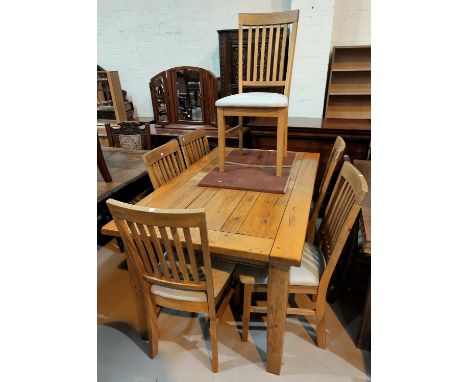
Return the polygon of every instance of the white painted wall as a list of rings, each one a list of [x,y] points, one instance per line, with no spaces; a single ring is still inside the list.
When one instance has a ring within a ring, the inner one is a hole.
[[[289,112],[289,117],[313,117],[318,118],[322,117],[328,67],[331,38],[332,29],[334,0],[291,0],[291,9],[299,9],[300,13],[295,58],[292,77]]]
[[[335,0],[335,8],[333,24],[332,42],[332,46],[349,45],[371,45],[371,0]]]
[[[295,60],[292,81],[290,108],[290,116],[321,117],[322,113],[332,26],[334,0],[240,0],[236,1],[222,0],[173,0],[169,1],[153,0],[98,0],[98,64],[109,70],[118,70],[122,86],[126,90],[133,101],[139,116],[148,117],[153,116],[148,82],[152,75],[168,68],[181,65],[190,65],[202,67],[211,70],[215,75],[220,76],[217,29],[237,28],[239,12],[271,12],[295,9],[300,9],[300,16]]]

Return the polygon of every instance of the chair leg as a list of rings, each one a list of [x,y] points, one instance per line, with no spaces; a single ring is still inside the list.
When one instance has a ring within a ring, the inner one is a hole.
[[[286,123],[284,129],[285,134],[284,139],[284,152],[283,154],[285,158],[287,156],[288,140],[288,120],[286,117]]]
[[[253,289],[253,285],[251,284],[243,284],[244,286],[243,310],[243,314],[242,317],[243,321],[242,334],[242,339],[243,343],[248,341],[249,328],[250,318],[250,314],[251,300]]]
[[[219,167],[219,171],[224,173],[225,169],[225,126],[224,111],[222,107],[218,107],[217,109],[218,137],[218,145]]]
[[[277,118],[277,145],[276,172],[276,176],[282,176],[282,168],[283,160],[284,152],[283,154],[284,148],[284,139],[285,135],[284,130],[284,116],[282,111],[280,111]]]
[[[152,302],[150,297],[147,297],[147,305],[149,340],[149,356],[152,360],[158,353],[158,342],[159,332],[157,322],[160,309]]]
[[[326,296],[318,296],[316,304],[316,326],[317,346],[322,349],[326,349],[326,335],[325,314],[325,310]]]
[[[238,132],[239,146],[239,150],[241,154],[243,151],[243,134],[242,130],[243,122],[243,118],[241,117],[239,117],[239,128]]]
[[[217,332],[217,328],[216,319],[214,318],[215,319],[210,318],[210,333],[211,341],[212,363],[212,372],[217,374],[218,370],[218,353]]]

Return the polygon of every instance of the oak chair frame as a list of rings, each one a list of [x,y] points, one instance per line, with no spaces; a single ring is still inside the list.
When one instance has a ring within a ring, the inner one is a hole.
[[[141,136],[141,150],[151,150],[151,141],[150,124],[134,121],[122,121],[124,122],[119,122],[117,127],[113,127],[108,123],[105,124],[105,128],[110,147],[116,147],[120,148],[120,141],[118,138],[119,135],[137,135]],[[140,128],[144,125],[144,129]]]
[[[317,201],[314,206],[309,222],[307,237],[307,240],[310,244],[314,242],[316,231],[316,222],[325,197],[330,184],[331,179],[334,173],[336,166],[343,156],[344,151],[346,147],[346,142],[338,135],[327,162],[324,175],[320,184],[318,191],[318,197]]]
[[[214,282],[209,247],[206,217],[203,209],[160,209],[137,206],[109,199],[107,204],[123,240],[127,259],[134,268],[143,291],[149,326],[149,357],[154,358],[158,352],[158,331],[157,320],[162,307],[188,312],[205,313],[209,316],[212,357],[212,372],[218,372],[217,322],[228,304],[234,290],[230,287],[232,275],[227,279],[218,296],[214,295]],[[151,292],[151,288],[154,284],[175,289],[206,292],[206,302],[185,301],[156,295]],[[203,267],[196,259],[195,249],[201,249],[203,260]],[[194,246],[192,239],[193,235],[199,235],[201,242],[200,246]]]
[[[148,174],[154,189],[156,189],[181,173],[187,169],[177,140],[173,139],[167,143],[156,148],[143,156],[143,159],[146,165]]]
[[[191,132],[186,133],[178,138],[179,142],[186,165],[188,167],[192,164],[197,161],[210,152],[208,140],[206,136],[206,132],[204,128],[199,128]]]
[[[239,13],[239,57],[238,70],[239,94],[243,93],[243,87],[259,87],[284,86],[284,96],[289,97],[296,41],[299,13],[299,9],[286,12],[268,13]],[[239,125],[232,129],[237,129],[239,138],[239,150],[243,150],[242,120],[243,116],[256,117],[273,117],[277,119],[277,146],[276,175],[281,177],[283,159],[287,154],[288,107],[221,107],[217,106],[219,161],[219,172],[225,172],[225,117],[232,116],[239,116]],[[243,75],[243,27],[248,27],[247,60],[247,71],[245,81]],[[289,36],[289,51],[287,55],[287,61],[285,63],[288,28],[291,23],[291,32]],[[252,62],[252,33],[255,29],[254,49]],[[267,28],[269,32],[269,42],[266,46],[266,38]],[[262,31],[262,39],[259,43],[259,32]],[[274,48],[273,43],[274,30],[276,30]],[[280,39],[282,35],[281,49],[280,53]],[[266,54],[266,72],[264,69],[265,61]],[[260,46],[260,63],[258,49]]]
[[[331,277],[353,225],[361,209],[361,204],[368,190],[367,183],[361,173],[349,162],[344,162],[335,185],[322,222],[316,237],[315,245],[324,255],[326,265],[318,286],[289,285],[288,294],[300,294],[311,295],[311,308],[287,308],[286,314],[302,315],[315,317],[317,338],[317,344],[319,348],[326,348],[325,309],[327,290]],[[252,292],[266,292],[269,286],[252,283],[244,283],[243,320],[242,341],[247,341],[251,312],[266,313],[266,307],[251,306]]]

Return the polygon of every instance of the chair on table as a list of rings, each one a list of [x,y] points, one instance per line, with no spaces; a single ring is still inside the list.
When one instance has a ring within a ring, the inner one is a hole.
[[[158,333],[157,320],[162,307],[188,312],[205,313],[209,316],[212,358],[212,372],[218,372],[217,323],[233,294],[232,283],[235,264],[231,263],[211,260],[209,248],[206,218],[203,208],[190,210],[149,208],[131,205],[110,199],[107,203],[124,243],[127,259],[136,271],[144,296],[148,316],[149,336],[149,357],[154,358],[158,352]],[[195,255],[195,246],[201,249],[202,255]]]
[[[150,125],[149,123],[145,123],[133,121],[126,121],[118,123],[118,127],[111,127],[110,124],[105,124],[105,127],[110,147],[116,147],[129,149],[150,150],[151,148],[151,142]]]
[[[184,171],[186,170],[186,168],[178,142],[174,139],[165,144],[158,147],[143,156],[143,159],[146,165],[148,173],[154,189],[156,189]]]
[[[210,152],[208,141],[205,130],[203,127],[190,132],[183,135],[178,138],[185,161],[187,167],[197,161]]]
[[[243,50],[239,49],[238,77],[239,81],[239,94],[228,96],[218,100],[215,104],[217,108],[219,158],[219,171],[224,173],[225,157],[225,116],[239,116],[238,132],[239,136],[239,148],[242,152],[243,145],[242,138],[242,117],[273,117],[277,119],[277,146],[276,175],[281,177],[283,158],[287,153],[288,108],[291,79],[299,14],[299,10],[294,10],[290,12],[239,14],[239,46],[244,46],[243,29],[247,26],[247,44],[245,44],[247,53],[245,77],[243,71],[244,63]],[[243,93],[243,87],[254,88],[269,87],[283,87],[283,93],[257,92]],[[268,33],[268,44],[265,42]]]
[[[316,230],[316,224],[322,205],[330,184],[333,175],[336,167],[338,163],[341,159],[346,146],[345,142],[339,135],[336,139],[326,165],[325,172],[318,190],[318,198],[316,202],[311,209],[311,215],[309,222],[307,237],[307,242],[313,243],[315,238]]]
[[[318,348],[326,348],[325,317],[325,310],[326,296],[328,285],[349,233],[359,213],[363,199],[367,192],[367,184],[361,173],[349,162],[344,162],[335,185],[322,222],[315,241],[315,245],[308,242],[304,242],[301,267],[291,267],[289,286],[289,293],[312,295],[311,308],[294,308],[288,307],[287,314],[295,314],[309,316],[315,316]],[[260,268],[244,267],[239,269],[240,281],[244,286],[243,319],[242,340],[247,342],[250,317],[251,312],[266,313],[266,307],[251,306],[252,292],[265,292],[267,288],[267,271]]]

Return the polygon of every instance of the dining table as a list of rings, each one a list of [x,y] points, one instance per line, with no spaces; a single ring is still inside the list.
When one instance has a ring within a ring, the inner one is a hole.
[[[222,188],[202,187],[197,185],[218,163],[218,147],[190,166],[186,170],[139,201],[136,205],[157,208],[184,209],[201,208],[205,210],[208,230],[209,248],[212,257],[233,261],[240,264],[249,264],[268,268],[267,307],[267,371],[280,375],[283,351],[290,268],[300,266],[319,159],[319,153],[297,152],[290,173],[285,193],[280,194],[264,192]],[[135,271],[129,263],[129,271],[138,318],[140,333],[143,337],[147,335],[147,318],[143,295]],[[102,234],[119,238],[119,232],[113,220],[102,227]],[[234,149],[226,148],[227,154]],[[195,247],[201,244],[194,240]]]

